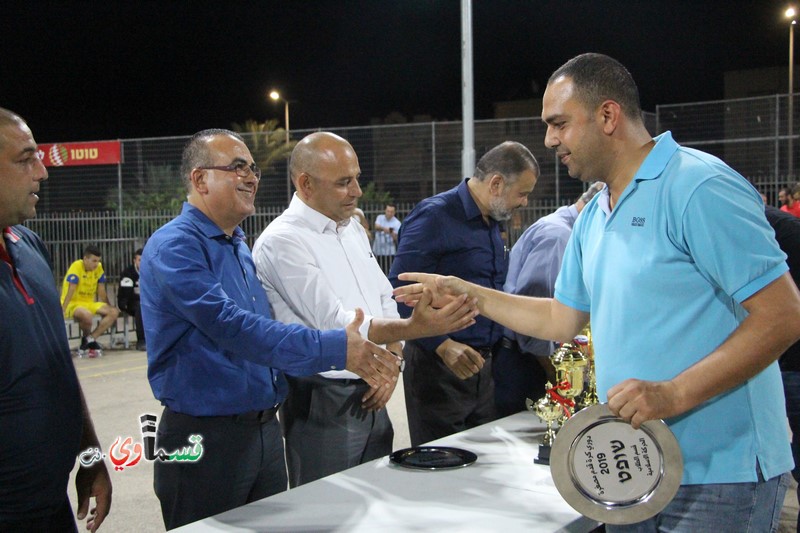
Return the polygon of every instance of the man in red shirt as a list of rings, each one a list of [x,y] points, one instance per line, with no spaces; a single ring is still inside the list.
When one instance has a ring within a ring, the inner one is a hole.
[[[784,187],[780,189],[778,198],[781,205],[780,210],[792,214],[797,217],[800,217],[800,200],[793,198],[793,190],[789,187]],[[796,185],[795,190],[797,195],[800,196],[800,186]]]

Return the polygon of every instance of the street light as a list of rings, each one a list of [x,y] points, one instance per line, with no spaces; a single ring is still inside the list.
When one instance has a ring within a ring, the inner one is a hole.
[[[284,104],[285,120],[285,142],[287,146],[290,141],[289,111],[289,101],[286,99],[281,97],[280,93],[276,90],[272,90],[269,94],[270,98],[275,101],[283,100]],[[290,168],[287,160],[286,179],[287,205],[291,202],[292,192]]]
[[[793,102],[794,52],[794,28],[796,24],[796,9],[792,6],[785,10],[785,17],[791,20],[790,27],[789,52],[789,75],[788,98],[788,179],[793,179]]]
[[[286,143],[288,144],[290,140],[289,112],[289,100],[282,98],[279,92],[275,90],[273,90],[268,94],[271,99],[276,101],[283,100],[284,104],[285,118],[285,123]]]

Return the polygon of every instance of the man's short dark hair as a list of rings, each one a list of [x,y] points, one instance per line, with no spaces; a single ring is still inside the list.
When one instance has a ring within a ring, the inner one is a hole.
[[[202,166],[209,166],[213,163],[210,159],[207,143],[210,139],[217,136],[226,135],[233,137],[244,143],[244,139],[237,133],[230,130],[218,128],[212,128],[195,133],[187,142],[183,151],[180,172],[187,190],[190,191],[190,176],[193,169]]]
[[[538,178],[539,174],[539,165],[529,149],[520,143],[512,141],[506,141],[488,151],[478,161],[474,175],[475,179],[482,181],[495,174],[501,174],[508,184],[514,183],[524,171],[531,170]]]
[[[99,248],[95,245],[86,245],[83,251],[83,256],[85,257],[89,255],[92,255],[97,257],[101,257],[103,255],[102,254]]]
[[[20,116],[13,112],[4,108],[0,107],[0,129],[9,126],[14,126],[26,123]],[[5,140],[1,134],[0,136],[0,148],[2,148],[3,142]]]
[[[143,248],[138,248],[134,253],[134,257],[139,256],[141,256],[143,253]]]
[[[573,83],[575,90],[575,97],[589,109],[594,110],[607,100],[612,100],[618,103],[626,116],[638,120],[642,120],[642,113],[638,89],[630,73],[620,62],[606,55],[594,53],[586,53],[574,57],[555,71],[548,80],[548,85],[561,77],[569,77]]]

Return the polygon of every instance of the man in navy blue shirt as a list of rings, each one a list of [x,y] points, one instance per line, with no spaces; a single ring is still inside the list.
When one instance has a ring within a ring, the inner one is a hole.
[[[600,182],[594,182],[574,204],[561,207],[554,212],[539,219],[524,231],[510,252],[508,275],[503,289],[506,293],[538,297],[552,297],[556,280],[566,246],[576,219],[583,208],[604,185]],[[499,418],[524,410],[526,399],[537,399],[544,395],[546,381],[555,382],[554,370],[549,360],[556,348],[555,342],[518,333],[505,327],[502,347],[496,351],[493,363],[493,375],[495,383],[495,403]]]
[[[796,481],[800,480],[800,339],[787,349],[779,358],[779,365],[783,382],[787,415],[792,435],[791,447],[795,465],[792,474]],[[775,232],[775,238],[780,248],[787,256],[787,263],[790,274],[795,284],[800,288],[800,218],[777,208],[767,205],[765,209],[766,218]],[[800,501],[800,486],[797,490],[798,503]],[[800,516],[797,517],[797,525],[800,531]]]
[[[239,223],[252,213],[261,172],[240,135],[226,130],[204,130],[194,135],[184,149],[181,172],[189,192],[181,214],[153,234],[144,249],[141,267],[141,306],[148,345],[148,375],[154,395],[165,407],[157,433],[157,447],[168,452],[188,446],[193,435],[202,436],[203,456],[196,462],[155,461],[154,484],[167,530],[286,490],[287,480],[282,438],[275,412],[286,396],[287,384],[283,373],[304,376],[327,370],[352,370],[373,387],[387,386],[398,379],[399,361],[389,352],[358,335],[363,313],[360,309],[348,328],[320,332],[296,324],[288,326],[271,319],[269,303],[258,279],[252,258]]]
[[[0,470],[0,531],[31,531],[76,532],[76,522],[66,493],[69,476],[80,450],[100,447],[74,368],[48,253],[39,236],[20,224],[36,215],[39,188],[48,175],[37,152],[37,146],[28,125],[16,114],[0,107],[0,318]],[[101,525],[110,508],[112,489],[106,466],[101,460],[90,468],[80,468],[76,478],[79,520],[87,516],[90,496],[95,498],[96,506],[89,514],[86,528],[93,532]]]
[[[539,176],[539,165],[528,149],[520,143],[508,141],[493,148],[479,160],[473,177],[463,180],[457,187],[420,202],[408,216],[401,227],[397,253],[389,275],[394,287],[404,284],[396,278],[402,272],[423,272],[457,276],[485,287],[501,290],[505,281],[508,265],[500,224],[510,219],[514,210],[526,204]],[[403,379],[411,443],[416,446],[496,419],[491,363],[491,355],[502,334],[502,327],[480,315],[473,326],[452,334],[409,341],[404,348],[406,367]],[[410,308],[399,304],[400,315],[410,316]]]

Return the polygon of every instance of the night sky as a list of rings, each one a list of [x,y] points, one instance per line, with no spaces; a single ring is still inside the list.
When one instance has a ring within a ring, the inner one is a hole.
[[[278,88],[290,101],[291,129],[365,125],[396,110],[407,117],[423,113],[437,120],[461,120],[460,4],[459,0],[283,1],[238,2],[109,0],[101,2],[6,2],[0,12],[0,106],[16,111],[28,120],[39,142],[71,141],[185,135],[209,127],[227,127],[250,118],[283,120],[283,106],[265,98],[270,88]],[[588,51],[603,52],[617,58],[630,69],[639,86],[644,109],[653,111],[656,104],[722,99],[725,70],[788,65],[788,23],[781,19],[787,3],[774,1],[594,0],[473,0],[475,119],[492,118],[494,101],[539,97],[551,72],[575,54]]]

